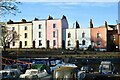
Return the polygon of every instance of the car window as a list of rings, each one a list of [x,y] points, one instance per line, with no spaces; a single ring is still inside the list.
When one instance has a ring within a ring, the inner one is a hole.
[[[31,74],[35,74],[39,72],[37,71],[31,71]]]
[[[14,72],[10,72],[10,75],[13,76],[16,74]]]
[[[3,72],[2,75],[3,76],[7,76],[9,74],[7,72]]]

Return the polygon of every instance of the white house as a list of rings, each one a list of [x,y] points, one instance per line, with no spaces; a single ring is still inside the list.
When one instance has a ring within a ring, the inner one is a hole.
[[[46,34],[47,36],[47,30],[46,32],[47,28],[46,30],[47,26],[47,22],[46,24],[47,21],[44,19],[40,20],[34,20],[33,23],[33,47],[38,48],[46,48],[46,44],[47,40],[46,37],[47,39]]]
[[[91,45],[91,41],[90,28],[85,28],[87,29],[82,28],[84,29],[80,28],[78,28],[74,29],[76,28],[72,28],[70,29],[66,29],[66,49],[74,48],[83,49],[85,50],[86,49]]]
[[[66,49],[75,48],[76,46],[76,41],[77,37],[76,33],[76,29],[72,28],[70,29],[66,29]]]
[[[86,49],[91,45],[91,41],[90,28],[80,28],[75,30],[78,30],[76,31],[77,33],[76,37],[77,35],[77,44],[79,48]]]

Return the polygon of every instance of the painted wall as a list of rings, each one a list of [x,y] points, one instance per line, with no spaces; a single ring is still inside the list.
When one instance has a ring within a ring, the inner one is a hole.
[[[52,48],[62,48],[62,23],[61,19],[55,19],[57,20],[54,19],[52,20],[47,20],[47,41],[49,41],[49,47]],[[53,46],[53,40],[57,41],[56,42],[56,44],[57,45]],[[56,24],[56,28],[53,28],[53,24]],[[55,33],[55,37],[53,37],[53,30]]]
[[[22,48],[31,48],[32,46],[32,22],[30,23],[23,23],[18,25],[19,27],[20,41],[22,41]],[[27,38],[25,38],[25,33],[27,33]],[[25,46],[25,41],[27,41],[27,46]],[[25,25],[27,28],[27,30],[25,30]]]
[[[47,43],[46,36],[47,38],[46,33],[46,29],[47,25],[46,22],[48,21],[44,20],[41,20],[37,21],[33,21],[33,41],[35,41],[35,48],[46,48],[46,41]],[[39,47],[39,40],[41,40],[41,44],[42,43]],[[39,32],[41,32],[41,37],[39,37]],[[39,29],[39,25],[41,25],[41,29]]]
[[[62,40],[65,41],[61,44],[64,46],[61,47],[65,48],[66,40],[66,29],[68,29],[68,23],[67,19],[62,19]]]
[[[86,48],[87,49],[91,44],[91,34],[90,36],[91,32],[90,34],[90,28],[85,28],[87,29],[81,28],[76,29],[77,31],[77,39],[79,42],[79,48],[85,49]],[[83,45],[83,41],[85,41],[85,45]],[[83,36],[84,33],[84,38]]]
[[[77,47],[76,46],[76,29],[66,29],[66,49],[68,49],[72,47],[73,48]],[[67,36],[70,34],[70,37]]]
[[[96,28],[91,28],[91,41],[95,42],[94,43],[94,48],[96,49],[100,49],[103,50],[101,49],[106,50],[107,44],[107,31],[105,26],[101,26]],[[97,39],[97,33],[101,34],[100,35],[99,39],[98,37]],[[100,43],[100,45],[97,45],[98,40]]]
[[[17,32],[19,36],[19,40],[15,43],[15,46],[12,46],[12,42],[10,45],[10,48],[19,48],[19,44],[20,46],[19,42],[22,41],[22,48],[31,48],[32,46],[32,23],[33,22],[29,23],[24,22],[26,23],[19,22],[18,23],[8,24],[7,25],[8,28],[12,30],[12,27],[15,27],[15,31]],[[25,38],[25,33],[27,33],[27,38]],[[27,41],[27,45],[25,47],[25,41]],[[24,30],[26,25],[27,29],[28,30]]]
[[[14,28],[17,33],[18,34],[19,34],[19,30],[18,25],[20,24],[7,24],[7,26],[8,30],[12,30],[12,27],[14,27]],[[20,38],[19,40],[15,42],[15,46],[14,47],[11,42],[10,47],[11,48],[19,48],[19,44]]]

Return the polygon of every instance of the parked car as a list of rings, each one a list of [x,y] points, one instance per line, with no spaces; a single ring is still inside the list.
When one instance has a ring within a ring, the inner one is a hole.
[[[22,66],[15,64],[11,65],[6,65],[4,68],[4,70],[9,69],[17,69],[18,73],[21,73],[23,70]]]
[[[82,72],[88,73],[93,72],[93,68],[90,66],[82,66],[81,69]]]
[[[102,74],[114,74],[115,70],[115,68],[111,61],[102,61],[99,67],[99,73]]]
[[[41,71],[37,69],[29,69],[27,70],[26,70],[25,74],[21,74],[19,78],[41,78],[45,77],[50,76],[45,69]]]
[[[75,47],[69,47],[68,50],[72,50],[71,51],[75,50]]]
[[[18,78],[19,77],[21,73],[19,73],[17,69],[5,69],[7,70],[2,70],[1,69],[0,74],[2,74],[2,79],[7,78]]]
[[[57,80],[61,79],[62,80],[66,79],[73,80],[77,80],[78,75],[77,77],[78,73],[78,69],[75,67],[70,67],[62,66],[60,67],[55,70],[54,69],[53,75],[53,79]]]
[[[50,68],[52,72],[58,68],[62,66],[65,67],[78,67],[74,64],[68,63],[60,62],[62,63],[58,63],[56,66],[50,67]]]

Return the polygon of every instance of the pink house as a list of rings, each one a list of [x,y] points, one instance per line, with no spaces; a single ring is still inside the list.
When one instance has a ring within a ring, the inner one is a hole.
[[[93,45],[95,50],[106,51],[107,49],[107,28],[104,26],[99,26],[101,27],[91,28],[91,37],[92,47]]]
[[[63,48],[65,45],[65,36],[66,38],[65,33],[65,29],[69,28],[68,27],[68,23],[66,17],[63,15],[62,19],[53,19],[50,15],[47,21],[47,35],[46,33],[47,37],[47,48]]]

